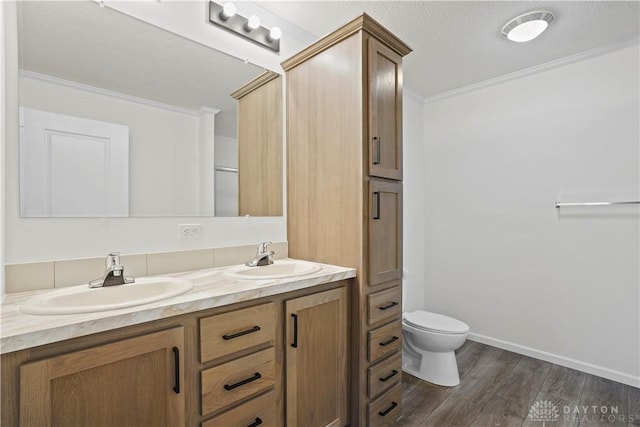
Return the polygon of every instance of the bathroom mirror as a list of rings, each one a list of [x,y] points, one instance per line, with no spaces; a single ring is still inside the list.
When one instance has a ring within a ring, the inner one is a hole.
[[[262,74],[263,69],[91,1],[18,1],[19,74],[21,127],[20,172],[21,216],[42,217],[109,217],[234,216],[238,214],[238,193],[237,100],[229,95]]]

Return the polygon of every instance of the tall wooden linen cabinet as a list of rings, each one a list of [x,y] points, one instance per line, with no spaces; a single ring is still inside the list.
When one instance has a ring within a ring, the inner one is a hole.
[[[402,222],[402,59],[411,49],[365,13],[282,63],[286,72],[288,228],[289,257],[357,268],[355,284],[351,290],[350,343],[351,369],[350,420],[342,420],[341,425],[364,426],[391,425],[401,413],[401,402]]]

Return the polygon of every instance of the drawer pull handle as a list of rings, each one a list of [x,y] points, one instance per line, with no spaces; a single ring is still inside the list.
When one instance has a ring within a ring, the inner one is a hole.
[[[380,164],[381,152],[381,144],[382,142],[380,137],[376,136],[377,137],[373,137],[373,146],[374,144],[373,151],[373,164],[375,165]]]
[[[380,343],[380,346],[384,346],[383,347],[388,345],[391,344],[399,339],[399,337],[397,336],[393,336],[392,338],[387,341],[383,342]]]
[[[391,373],[384,377],[380,377],[379,379],[381,382],[385,382],[387,381],[399,373],[400,372],[394,369]]]
[[[248,427],[256,427],[262,424],[263,422],[261,418],[257,417],[253,423],[247,426]]]
[[[386,310],[398,305],[399,305],[399,303],[395,301],[393,301],[383,306],[380,306],[379,309],[382,310]]]
[[[172,348],[174,355],[174,384],[173,391],[177,394],[181,393],[180,392],[180,357],[179,350],[176,346]]]
[[[291,345],[294,349],[298,347],[298,318],[297,314],[291,314],[291,315],[293,319],[293,341]]]
[[[374,198],[373,203],[373,212],[372,219],[376,220],[380,219],[380,192],[374,192],[373,195]]]
[[[242,336],[255,332],[259,331],[262,329],[258,326],[254,326],[254,327],[243,331],[232,334],[226,334],[221,337],[225,340],[229,340]]]
[[[394,409],[398,406],[398,403],[394,401],[392,401],[392,403],[390,406],[390,407],[383,411],[378,412],[379,415],[384,417],[385,416]]]
[[[225,390],[229,391],[241,386],[262,378],[262,376],[260,373],[256,372],[252,377],[246,379],[230,385],[229,384],[225,384],[224,386]]]

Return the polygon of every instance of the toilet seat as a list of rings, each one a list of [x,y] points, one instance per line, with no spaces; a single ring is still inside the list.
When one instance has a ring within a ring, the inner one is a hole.
[[[460,320],[447,316],[420,310],[405,313],[403,317],[405,323],[408,325],[420,330],[439,333],[452,334],[465,334],[469,332],[469,326]]]

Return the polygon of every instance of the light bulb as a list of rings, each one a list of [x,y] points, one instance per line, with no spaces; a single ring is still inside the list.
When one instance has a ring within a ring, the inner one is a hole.
[[[273,41],[273,40],[277,40],[281,38],[282,33],[279,27],[273,27],[270,31],[269,35],[269,39]]]
[[[227,2],[223,4],[223,9],[219,16],[220,16],[221,19],[225,21],[232,17],[236,14],[236,9],[235,4],[228,2]]]
[[[260,25],[260,19],[255,15],[251,15],[248,19],[246,26],[247,31],[251,31],[257,29]]]

